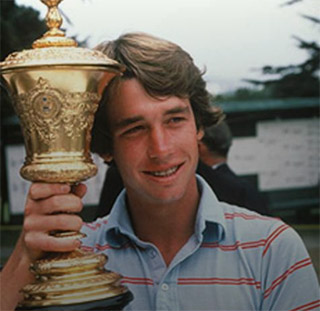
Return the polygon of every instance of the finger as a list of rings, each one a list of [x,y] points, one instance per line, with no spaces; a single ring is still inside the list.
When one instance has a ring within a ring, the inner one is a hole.
[[[83,223],[82,218],[76,215],[62,214],[55,215],[46,216],[42,215],[35,215],[25,218],[23,226],[25,233],[36,232],[42,232],[47,233],[53,231],[59,230],[64,231],[79,231],[81,228]]]
[[[81,211],[83,207],[83,203],[79,197],[71,193],[67,193],[69,194],[51,196],[47,199],[39,200],[36,201],[32,200],[28,200],[25,209],[25,215],[35,214],[39,214],[46,215],[44,214],[62,213],[77,213]]]
[[[67,239],[59,238],[41,233],[33,232],[25,235],[25,242],[27,246],[30,250],[35,250],[45,252],[67,252],[72,251],[81,246],[81,242],[77,239]]]
[[[41,183],[33,183],[30,188],[29,190],[28,197],[33,200],[37,200],[47,198],[54,195],[65,194],[70,193],[71,189],[70,185],[66,184],[62,184],[56,183],[57,184]]]
[[[73,193],[78,196],[78,197],[83,198],[84,194],[85,195],[87,191],[87,186],[85,184],[81,183],[78,184],[73,186],[72,187],[72,193]]]

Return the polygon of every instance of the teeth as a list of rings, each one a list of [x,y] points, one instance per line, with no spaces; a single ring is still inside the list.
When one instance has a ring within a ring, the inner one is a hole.
[[[154,172],[150,172],[150,174],[158,177],[165,177],[170,175],[177,171],[178,167],[179,166],[176,166],[172,168],[165,171]]]

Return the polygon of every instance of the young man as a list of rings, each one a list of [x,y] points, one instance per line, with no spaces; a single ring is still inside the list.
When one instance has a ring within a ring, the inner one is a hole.
[[[123,275],[123,281],[134,294],[134,299],[124,310],[302,310],[306,305],[311,311],[319,303],[317,279],[309,257],[301,240],[292,229],[278,220],[268,218],[218,201],[210,188],[203,179],[195,175],[198,158],[198,143],[202,137],[204,128],[218,121],[221,115],[210,113],[207,94],[201,72],[195,66],[190,56],[175,44],[143,34],[127,34],[114,41],[102,44],[99,48],[112,58],[126,65],[127,69],[123,76],[114,80],[109,87],[96,119],[94,135],[103,135],[105,143],[100,153],[109,161],[113,159],[118,167],[126,188],[118,198],[109,216],[82,228],[87,235],[82,241],[82,248],[105,252],[109,259],[106,267]],[[78,186],[73,195],[67,185],[32,184],[27,200],[23,233],[16,249],[3,271],[3,277],[6,283],[6,306],[13,308],[18,298],[18,290],[32,278],[27,271],[29,263],[47,251],[70,251],[79,245],[79,241],[62,241],[47,235],[50,230],[78,230],[82,221],[75,215],[54,213],[59,212],[75,212],[81,209],[81,198],[85,191],[83,185]]]

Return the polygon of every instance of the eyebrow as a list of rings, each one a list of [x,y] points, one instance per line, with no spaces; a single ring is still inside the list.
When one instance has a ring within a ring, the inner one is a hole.
[[[188,106],[186,107],[177,107],[170,109],[165,112],[165,115],[168,115],[180,113],[189,113],[190,111],[189,107]]]
[[[128,126],[137,122],[145,120],[146,119],[142,116],[138,115],[138,116],[126,118],[121,120],[115,124],[115,129],[120,129]],[[167,110],[164,115],[167,116],[167,115],[171,115],[179,113],[189,113],[190,111],[189,107],[174,107],[174,108]]]
[[[136,117],[126,118],[121,120],[115,124],[115,129],[120,129],[130,125],[137,122],[144,120],[145,119],[141,116],[134,116]]]

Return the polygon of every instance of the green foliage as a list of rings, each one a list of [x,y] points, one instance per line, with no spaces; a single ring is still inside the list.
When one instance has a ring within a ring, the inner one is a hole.
[[[213,98],[211,98],[211,102],[220,101],[218,102],[231,101],[235,101],[233,100],[240,101],[244,101],[262,99],[267,99],[272,97],[272,95],[269,90],[256,88],[244,88],[244,87],[238,89],[234,92],[227,93],[218,95]]]
[[[293,97],[319,97],[319,80],[318,76],[320,55],[320,46],[315,42],[308,42],[296,37],[299,43],[298,47],[307,51],[309,56],[304,62],[296,65],[292,65],[275,67],[271,66],[264,66],[261,70],[264,75],[276,75],[281,77],[262,81],[256,80],[246,80],[246,81],[255,85],[263,86],[265,91],[270,93],[274,97],[280,98]]]
[[[0,1],[1,8],[0,13],[0,23],[1,35],[0,39],[1,55],[1,61],[3,61],[10,53],[24,49],[30,48],[33,41],[42,36],[42,35],[47,29],[45,22],[39,19],[39,13],[31,8],[22,6],[17,6],[14,0],[8,0],[4,1]],[[1,89],[1,118],[2,120],[14,114],[12,106],[6,92]]]
[[[45,21],[39,18],[39,12],[30,7],[20,6],[17,5],[14,0],[5,0],[7,1],[0,0],[0,23],[1,35],[0,39],[1,55],[1,61],[11,53],[15,51],[20,51],[24,49],[30,49],[33,42],[44,34],[48,30]],[[10,116],[14,115],[14,112],[8,96],[7,92],[1,89],[1,120],[3,120]],[[87,44],[87,39],[77,43],[84,48]],[[70,25],[72,21],[62,12],[65,21],[66,20]],[[73,38],[77,41],[75,37]]]
[[[302,97],[319,97],[320,93],[319,82],[319,73],[320,45],[315,41],[306,41],[296,36],[294,36],[298,43],[298,48],[307,52],[308,58],[303,62],[299,64],[292,64],[284,66],[280,66],[276,67],[268,65],[263,67],[260,72],[267,76],[276,76],[275,78],[271,78],[264,80],[244,80],[254,85],[263,87],[264,92],[272,97],[277,98]],[[316,17],[306,15],[302,15],[302,17],[316,25],[320,26],[320,20]],[[285,5],[290,5],[303,0],[293,0],[286,3]]]
[[[30,48],[33,41],[41,36],[47,29],[45,22],[39,19],[39,13],[30,7],[18,6],[15,4],[14,0],[7,0],[5,1],[1,1],[0,22],[1,32],[1,58],[2,60],[10,53],[14,51],[19,51],[23,49]]]

